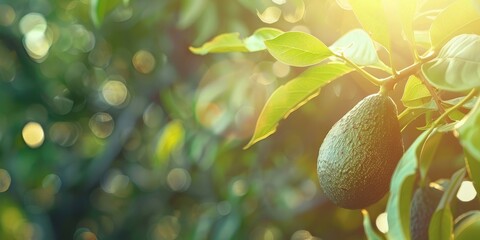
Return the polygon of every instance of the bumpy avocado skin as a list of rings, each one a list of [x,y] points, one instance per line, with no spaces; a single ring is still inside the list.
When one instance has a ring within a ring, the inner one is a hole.
[[[410,213],[410,224],[411,240],[428,240],[428,230],[431,218],[437,206],[441,199],[443,192],[437,189],[430,187],[421,187],[416,190],[413,197],[411,204]]]
[[[399,160],[403,153],[403,143],[398,122],[396,105],[389,96],[378,94],[373,94],[363,99],[352,109],[341,118],[331,129],[326,136],[319,150],[317,165],[317,171],[321,187],[328,198],[338,206],[343,208],[354,209],[364,208],[380,200],[389,190],[390,179]]]

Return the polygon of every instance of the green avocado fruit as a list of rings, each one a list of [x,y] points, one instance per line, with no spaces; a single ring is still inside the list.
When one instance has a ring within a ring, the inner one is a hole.
[[[419,187],[415,192],[412,199],[410,211],[410,224],[411,240],[428,240],[428,233],[430,221],[444,192],[432,187]]]
[[[397,114],[396,105],[390,97],[381,93],[377,93],[366,97],[340,119],[331,129],[326,136],[319,150],[317,168],[320,184],[326,196],[339,207],[350,209],[357,209],[364,208],[378,201],[388,192],[391,177],[403,152],[403,144]]]

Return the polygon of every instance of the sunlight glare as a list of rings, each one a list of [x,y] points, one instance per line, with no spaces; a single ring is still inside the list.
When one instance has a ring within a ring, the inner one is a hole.
[[[39,123],[35,122],[28,122],[24,127],[22,131],[22,136],[25,142],[29,147],[34,148],[40,147],[43,144],[44,140],[44,132],[42,127]]]
[[[477,193],[472,182],[470,181],[463,181],[456,195],[459,200],[463,202],[467,202],[471,201],[476,197]]]
[[[380,214],[379,214],[377,218],[376,219],[376,225],[379,230],[383,233],[387,233],[389,229],[388,224],[387,218],[387,214],[388,213],[384,212]]]

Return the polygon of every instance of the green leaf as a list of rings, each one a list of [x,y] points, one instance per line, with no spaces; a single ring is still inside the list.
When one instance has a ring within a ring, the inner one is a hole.
[[[282,5],[282,13],[283,17],[287,22],[291,23],[295,23],[303,19],[303,17],[305,13],[305,5],[304,0],[290,0],[285,2],[286,3]]]
[[[457,0],[440,13],[433,22],[430,28],[430,36],[433,49],[439,49],[449,40],[458,35],[465,33],[480,33],[480,14],[476,11],[472,1],[470,0]]]
[[[477,100],[475,106],[464,118],[458,125],[458,132],[460,143],[463,147],[476,161],[480,161],[480,127],[479,129],[480,123],[480,100]]]
[[[288,65],[302,67],[318,64],[326,58],[332,56],[333,54],[325,44],[317,38],[309,34],[301,32],[286,32],[273,39],[265,41],[268,50],[273,57],[282,62]]]
[[[90,5],[90,17],[94,23],[95,27],[99,28],[102,24],[106,14],[114,8],[119,2],[119,0],[91,0]]]
[[[272,39],[278,36],[283,33],[283,31],[273,28],[261,28],[257,30],[251,36],[247,37],[244,41],[246,48],[251,52],[265,50],[266,48],[264,41]]]
[[[368,240],[382,240],[383,238],[374,230],[367,210],[363,209],[361,210],[363,217],[363,222],[364,230]]]
[[[431,95],[427,88],[422,82],[420,79],[413,75],[411,76],[410,76],[405,86],[403,95],[401,100],[406,107],[417,107],[429,102],[430,102],[431,98]]]
[[[390,185],[390,196],[386,207],[389,229],[388,233],[389,239],[403,239],[407,240],[410,239],[409,223],[410,223],[409,215],[410,209],[410,202],[412,195],[418,162],[422,147],[431,131],[425,131],[416,139],[403,155],[398,164],[392,177]]]
[[[194,43],[202,43],[206,41],[212,37],[218,30],[219,20],[219,16],[217,6],[214,2],[209,2],[207,7],[206,7],[204,12],[195,22],[196,35],[195,38]]]
[[[417,107],[411,107],[407,108],[401,113],[398,116],[400,127],[403,131],[409,124],[420,116],[429,112],[431,112],[437,110],[437,108],[435,103],[433,100],[429,102]]]
[[[201,16],[205,9],[207,9],[207,4],[210,2],[207,0],[182,0],[181,3],[181,8],[180,8],[178,24],[177,24],[179,28],[184,29],[190,26]]]
[[[217,36],[210,41],[204,44],[200,48],[190,47],[190,51],[196,54],[203,55],[210,53],[234,52],[246,52],[249,50],[245,46],[243,42],[239,37],[239,33],[228,33],[222,34]]]
[[[343,75],[352,71],[353,69],[342,63],[328,63],[328,64],[312,67],[308,69],[297,77],[276,89],[267,101],[257,121],[255,130],[252,138],[245,148],[248,148],[257,142],[266,138],[275,132],[279,121],[287,117],[291,113],[319,94],[319,89],[333,80]]]
[[[377,67],[381,69],[385,69],[390,72],[392,70],[387,66],[379,59],[374,43],[368,34],[368,33],[361,29],[354,29],[345,34],[329,47],[330,49],[338,55],[342,55],[344,56],[356,64],[362,66],[370,66]]]
[[[443,195],[437,208],[432,217],[429,228],[429,239],[448,240],[453,239],[453,218],[452,213],[450,207],[450,203],[455,196],[461,184],[466,172],[464,167],[453,174],[447,189]]]
[[[272,39],[278,36],[284,32],[274,28],[261,28],[257,30],[251,35],[243,40],[239,39],[239,33],[228,33],[219,35],[210,41],[197,48],[193,47],[189,48],[193,53],[203,55],[210,53],[233,52],[252,52],[259,51],[267,49],[263,41]]]
[[[451,99],[442,101],[442,104],[445,105],[449,106],[453,106],[457,104],[465,98],[463,97],[458,97]],[[463,108],[468,109],[472,109],[477,101],[478,99],[478,97],[473,97],[473,98],[466,102],[462,107]]]
[[[480,192],[480,159],[475,159],[468,151],[464,150],[467,171],[472,181],[477,192],[477,193]]]
[[[480,211],[476,210],[477,211],[472,211],[468,212],[465,214],[463,214],[457,218],[455,226],[454,235],[456,240],[468,240],[477,239],[480,234]]]
[[[398,0],[397,2],[399,6],[398,6],[400,18],[400,21],[402,28],[404,36],[408,42],[409,42],[413,49],[415,54],[416,54],[415,46],[416,46],[414,33],[413,26],[413,21],[416,13],[417,1],[418,0]]]
[[[434,156],[442,138],[443,134],[439,133],[435,129],[428,137],[423,146],[421,152],[419,165],[420,179],[422,183],[421,185],[425,185],[425,184],[427,180],[427,174]]]
[[[169,123],[164,128],[162,134],[161,134],[157,143],[154,156],[157,160],[156,164],[163,163],[169,156],[180,148],[184,141],[185,135],[185,130],[182,123],[178,120],[174,120]]]
[[[440,89],[450,91],[465,91],[474,88],[480,87],[480,35],[470,34],[463,34],[452,39],[442,48],[437,58],[423,65],[422,66],[422,70],[427,79],[431,84]]]
[[[391,43],[387,18],[385,13],[383,4],[381,0],[371,0],[367,1],[361,0],[348,0],[358,20],[361,24],[365,30],[371,34],[372,38],[385,47],[387,51],[391,53]]]

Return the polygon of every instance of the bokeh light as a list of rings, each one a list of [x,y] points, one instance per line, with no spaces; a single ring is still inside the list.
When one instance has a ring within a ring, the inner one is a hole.
[[[41,146],[43,144],[44,140],[44,132],[42,127],[39,123],[35,122],[28,122],[24,127],[22,131],[22,135],[23,139],[28,146],[32,148],[37,148]]]
[[[146,74],[147,74],[153,71],[155,67],[156,63],[155,57],[149,51],[143,50],[138,50],[134,55],[132,59],[132,62],[136,70],[141,73]]]
[[[150,239],[155,240],[173,240],[177,239],[178,236],[181,229],[180,223],[178,218],[174,216],[165,216],[153,226],[153,227],[150,234]]]
[[[99,138],[106,138],[112,134],[114,127],[114,121],[111,115],[107,113],[103,112],[98,112],[91,117],[89,121],[89,126],[91,130],[94,134],[96,136]]]
[[[89,230],[90,229],[84,228],[80,228],[76,230],[74,236],[74,240],[97,240],[97,238],[96,234]]]
[[[190,187],[191,181],[191,177],[189,173],[189,172],[184,169],[180,168],[174,168],[168,173],[167,178],[167,182],[169,187],[174,191],[181,192],[181,191],[185,191]]]
[[[377,216],[376,221],[375,220],[376,225],[380,232],[385,233],[387,233],[389,229],[388,223],[387,214],[385,211]]]
[[[114,106],[118,106],[123,104],[127,98],[128,92],[127,88],[123,82],[115,80],[109,80],[103,85],[102,90],[102,95],[106,102],[111,105]]]
[[[279,61],[275,61],[275,62],[272,66],[273,73],[278,77],[283,78],[281,77],[286,77],[290,72],[290,66],[287,65]]]
[[[3,169],[0,168],[0,193],[5,192],[9,189],[11,183],[11,179],[10,175],[7,170]]]
[[[456,195],[459,200],[463,202],[467,202],[471,201],[476,198],[477,193],[474,186],[472,181],[463,181]]]
[[[119,171],[117,170],[111,170],[107,176],[104,180],[101,185],[102,189],[103,190],[108,193],[118,195],[116,196],[121,196],[125,195],[126,192],[124,191],[128,186],[130,182],[130,178]]]
[[[42,14],[38,13],[29,13],[24,16],[20,19],[19,26],[20,30],[24,35],[24,46],[31,58],[35,60],[40,62],[44,60],[48,53],[52,43],[52,39],[49,39],[46,34],[47,28],[47,22],[45,18]]]
[[[246,181],[242,179],[240,179],[235,181],[234,181],[231,188],[233,194],[239,197],[240,197],[246,194],[247,193],[248,187]]]
[[[6,4],[0,4],[0,26],[8,26],[12,24],[15,20],[16,16],[16,12],[15,11],[10,5]]]
[[[47,174],[49,175],[45,176],[42,182],[42,187],[45,189],[50,189],[53,194],[57,193],[60,189],[62,184],[62,182],[59,176],[55,174]]]
[[[74,145],[77,141],[79,137],[81,132],[80,127],[78,127],[75,123],[65,122],[57,122],[53,124],[52,124],[49,131],[49,137],[51,141],[64,147],[68,147]]]
[[[262,22],[269,24],[272,24],[278,21],[280,18],[282,12],[281,9],[275,6],[270,6],[272,7],[267,7],[262,13],[258,12],[257,13],[258,17],[260,18]]]

